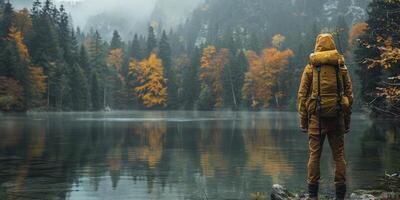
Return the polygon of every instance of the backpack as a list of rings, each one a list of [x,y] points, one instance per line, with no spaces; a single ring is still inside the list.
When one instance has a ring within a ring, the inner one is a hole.
[[[310,57],[310,64],[313,70],[311,79],[312,81],[307,100],[306,105],[308,113],[322,117],[337,117],[341,114],[343,110],[347,110],[349,106],[349,102],[348,98],[344,96],[344,78],[341,74],[341,66],[344,66],[343,60],[342,62],[337,55],[332,55],[331,56],[332,52],[320,52],[315,54]]]

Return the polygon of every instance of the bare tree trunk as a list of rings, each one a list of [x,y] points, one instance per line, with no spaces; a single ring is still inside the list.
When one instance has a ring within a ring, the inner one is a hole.
[[[234,102],[235,108],[237,108],[237,104],[236,95],[234,89],[232,78],[231,68],[229,68],[229,76],[231,88],[233,100]]]
[[[50,87],[51,85],[49,80],[48,84],[47,93],[47,110],[49,110],[50,104]]]

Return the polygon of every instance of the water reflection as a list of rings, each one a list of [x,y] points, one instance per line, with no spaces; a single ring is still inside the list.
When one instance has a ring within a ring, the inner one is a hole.
[[[297,132],[296,113],[196,112],[116,112],[114,113],[77,113],[63,114],[51,113],[20,115],[4,115],[0,117],[0,199],[187,199],[248,199],[250,193],[256,191],[267,192],[273,183],[285,184],[292,188],[301,189],[305,185],[307,154],[307,137]],[[348,180],[351,188],[363,187],[369,185],[386,170],[393,171],[400,169],[399,126],[395,123],[366,120],[364,116],[357,115],[353,124],[353,131],[346,139],[347,147],[346,151],[349,162]],[[323,187],[329,188],[332,180],[330,152],[326,149],[321,169],[325,175]]]

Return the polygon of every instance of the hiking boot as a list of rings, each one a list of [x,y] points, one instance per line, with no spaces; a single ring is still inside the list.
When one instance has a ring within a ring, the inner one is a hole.
[[[343,200],[345,199],[346,191],[346,185],[344,184],[340,184],[336,185],[336,200]]]
[[[309,199],[314,200],[318,200],[318,195],[319,185],[317,184],[309,184],[308,187]]]

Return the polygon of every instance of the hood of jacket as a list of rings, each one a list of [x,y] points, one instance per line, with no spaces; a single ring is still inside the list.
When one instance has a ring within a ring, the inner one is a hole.
[[[324,33],[326,34],[321,34],[317,36],[314,53],[313,52],[310,56],[310,63],[316,66],[325,65],[344,65],[344,57],[337,51],[333,36],[330,34]]]
[[[317,36],[314,53],[319,52],[335,50],[337,50],[336,47],[333,36],[331,34],[325,33],[324,34],[320,34]]]

